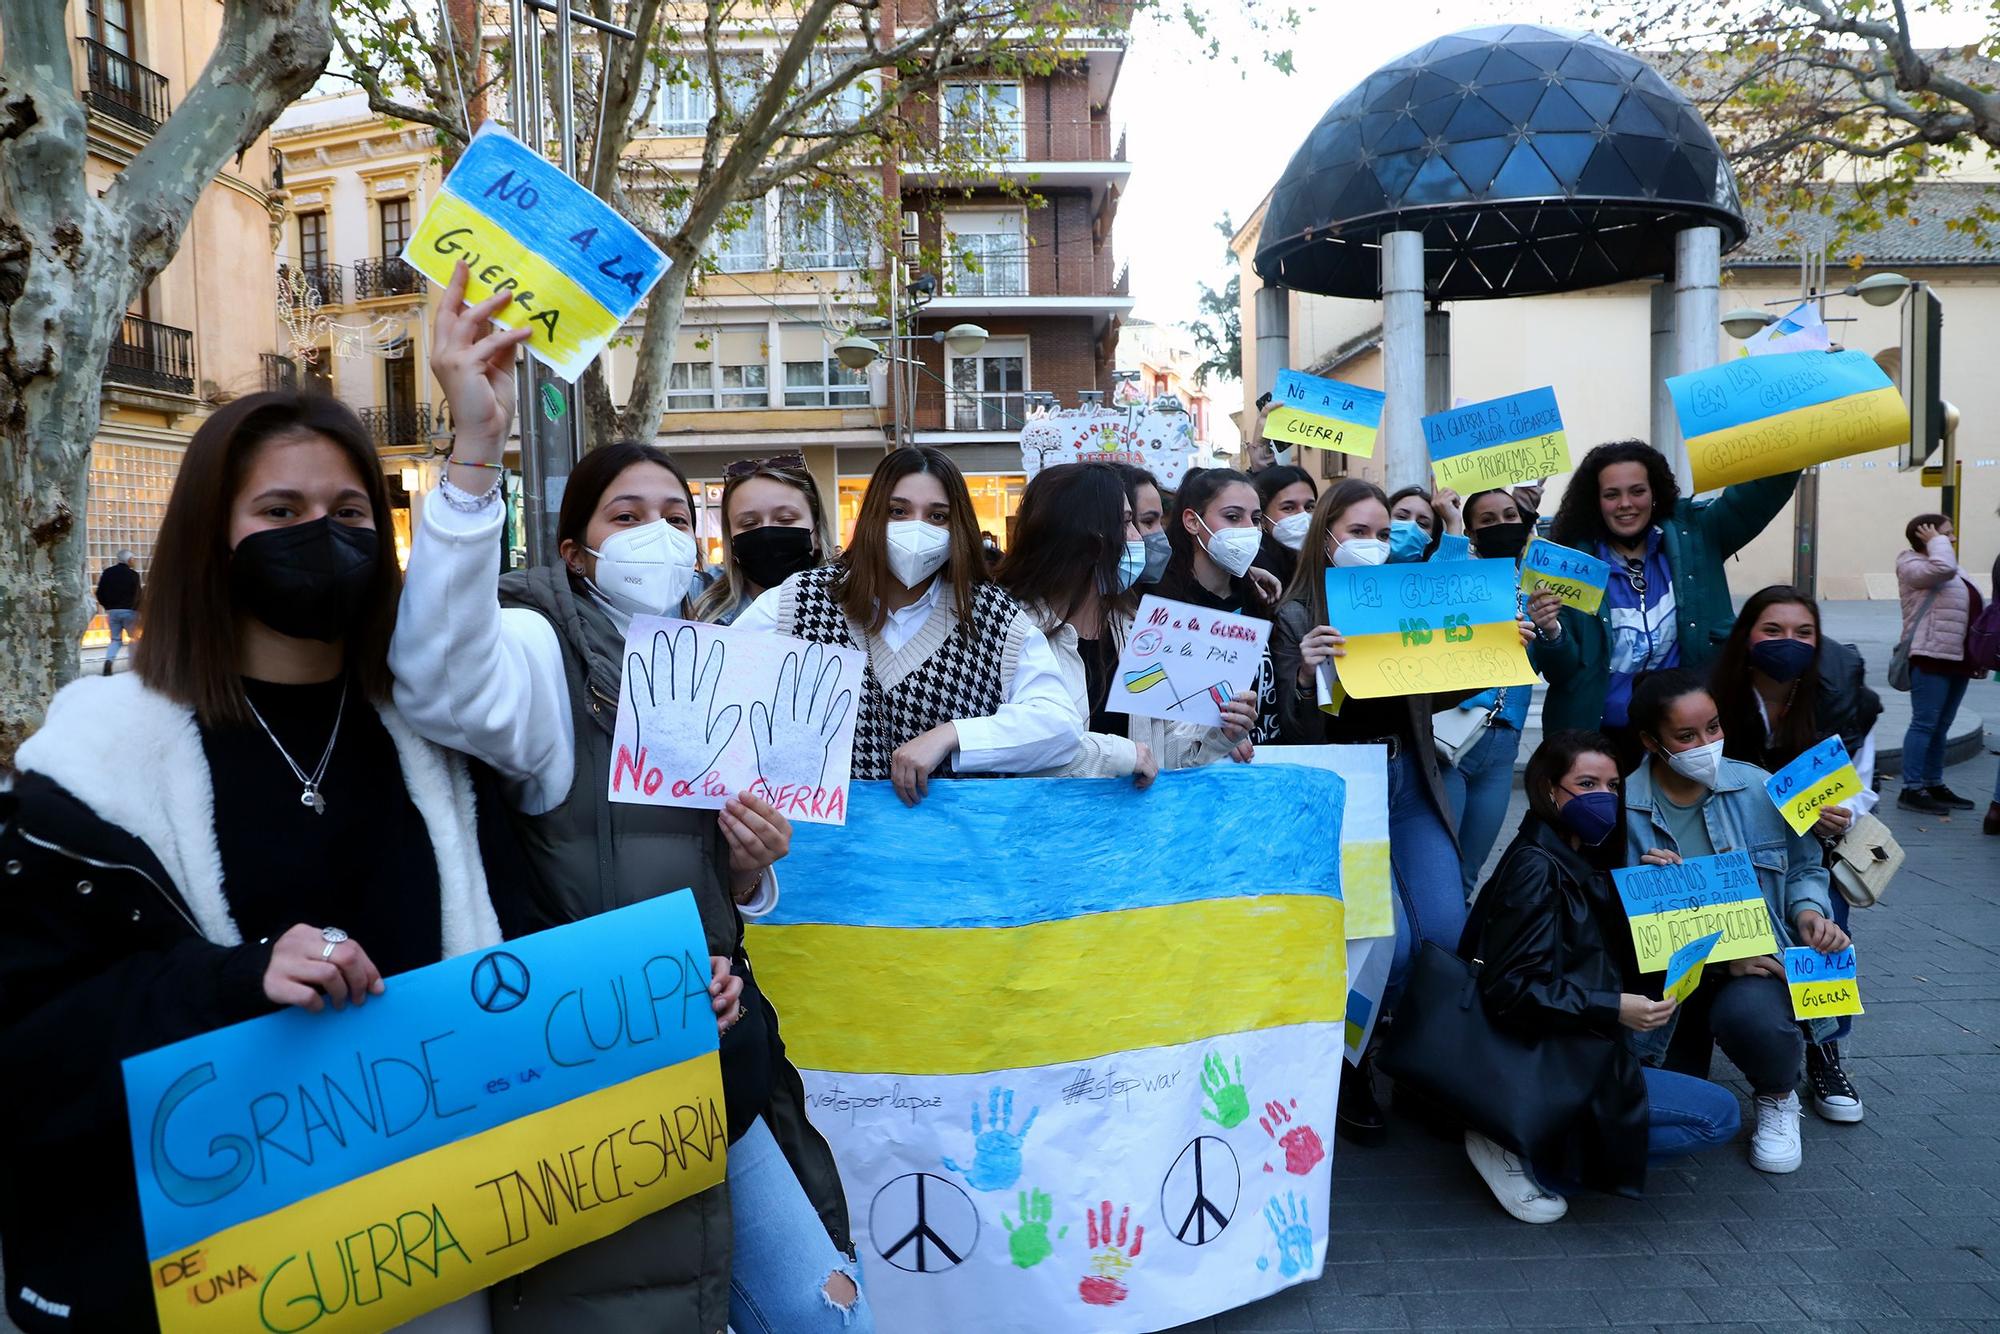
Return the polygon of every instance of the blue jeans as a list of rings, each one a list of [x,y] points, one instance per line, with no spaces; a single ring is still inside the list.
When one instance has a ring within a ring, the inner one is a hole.
[[[115,663],[125,639],[137,622],[138,612],[134,609],[107,609],[106,614],[109,630],[110,640],[106,655],[106,664]]]
[[[1648,1151],[1651,1164],[1732,1140],[1740,1128],[1740,1109],[1735,1095],[1729,1090],[1706,1080],[1657,1068],[1643,1068],[1648,1104]]]
[[[1515,762],[1521,742],[1521,732],[1497,719],[1455,766],[1444,766],[1442,776],[1460,849],[1464,893],[1469,899],[1478,887],[1478,877],[1504,823],[1512,793]]]
[[[857,1334],[872,1334],[875,1326],[864,1296],[858,1296],[846,1311],[833,1303],[823,1286],[836,1271],[854,1280],[859,1294],[859,1270],[834,1247],[821,1219],[761,1117],[728,1150],[728,1178],[732,1217],[733,1262],[731,1271],[730,1322],[736,1334],[803,1334],[842,1330]]]
[[[1911,721],[1905,735],[1902,758],[1902,782],[1905,790],[1941,784],[1949,729],[1969,685],[1968,677],[1938,674],[1913,665],[1911,669]]]
[[[1416,758],[1406,753],[1388,762],[1390,848],[1396,935],[1385,998],[1392,1008],[1420,941],[1430,941],[1455,952],[1468,917],[1462,874],[1448,825],[1429,792]]]

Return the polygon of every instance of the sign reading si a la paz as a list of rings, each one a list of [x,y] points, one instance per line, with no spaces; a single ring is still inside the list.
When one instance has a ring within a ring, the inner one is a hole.
[[[326,1334],[384,1330],[606,1234],[724,1179],[727,1137],[707,950],[692,894],[686,890],[401,975],[367,1005],[312,1015],[292,1008],[126,1060],[124,1076],[141,1209],[160,1326],[166,1334]]]
[[[482,125],[405,247],[402,258],[441,286],[450,281],[456,262],[468,265],[467,301],[476,302],[504,289],[513,292],[513,300],[493,317],[504,326],[533,328],[528,350],[565,380],[573,381],[585,370],[668,268],[665,256],[615,211],[490,121]]]

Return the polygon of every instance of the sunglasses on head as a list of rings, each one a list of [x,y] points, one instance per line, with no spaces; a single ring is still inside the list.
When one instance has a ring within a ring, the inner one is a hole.
[[[740,460],[727,465],[724,471],[725,479],[733,479],[752,475],[762,469],[795,470],[804,471],[806,462],[802,453],[794,452],[757,459]]]

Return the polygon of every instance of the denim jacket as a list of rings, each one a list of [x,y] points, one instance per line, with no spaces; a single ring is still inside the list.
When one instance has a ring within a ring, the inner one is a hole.
[[[1711,843],[1718,853],[1741,849],[1749,852],[1780,948],[1803,945],[1792,925],[1799,912],[1810,908],[1831,919],[1828,876],[1818,841],[1810,834],[1795,834],[1763,788],[1768,773],[1755,765],[1724,759],[1714,792],[1701,808]],[[1656,848],[1678,851],[1664,814],[1665,796],[1654,786],[1650,759],[1627,779],[1625,792],[1627,864],[1636,865],[1646,851]],[[1663,1060],[1679,1015],[1667,1025],[1647,1033],[1632,1033],[1627,1040],[1646,1064],[1657,1065]],[[1810,1028],[1815,1041],[1830,1040],[1838,1026],[1837,1019],[1810,1020]]]

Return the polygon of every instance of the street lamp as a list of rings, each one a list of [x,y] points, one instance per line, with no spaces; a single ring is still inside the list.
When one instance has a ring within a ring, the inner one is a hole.
[[[962,323],[945,330],[923,335],[887,335],[879,341],[854,333],[838,341],[833,348],[837,360],[849,370],[865,370],[879,358],[900,363],[911,360],[885,352],[880,343],[929,342],[942,345],[954,356],[962,357],[974,355],[983,348],[990,336],[983,327],[968,323]]]
[[[1747,340],[1776,321],[1777,317],[1767,312],[1755,308],[1739,307],[1728,312],[1721,317],[1720,324],[1729,336],[1738,340]]]
[[[1898,273],[1875,274],[1844,289],[1842,295],[1857,295],[1871,306],[1884,307],[1896,304],[1911,286],[1911,281]]]

